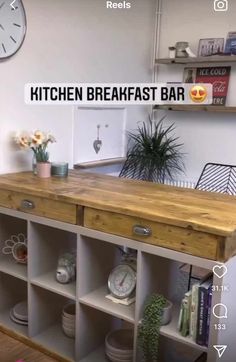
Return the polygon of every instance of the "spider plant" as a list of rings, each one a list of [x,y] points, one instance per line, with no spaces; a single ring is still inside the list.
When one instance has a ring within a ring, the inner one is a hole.
[[[164,183],[166,178],[173,179],[173,176],[184,171],[184,167],[181,150],[182,144],[178,143],[178,137],[173,136],[174,124],[172,124],[168,127],[164,128],[163,123],[164,117],[158,122],[149,120],[148,123],[143,122],[142,126],[138,128],[136,132],[129,132],[128,137],[129,135],[128,149],[125,163],[120,173],[120,177],[125,177],[129,178],[155,182]]]

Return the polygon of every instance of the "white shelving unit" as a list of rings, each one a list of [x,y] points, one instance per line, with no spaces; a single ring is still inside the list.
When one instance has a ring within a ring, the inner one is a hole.
[[[208,352],[208,362],[217,362],[216,352],[211,345],[221,343],[219,332],[214,331],[213,325],[217,322],[212,316],[210,343],[209,348],[200,346],[190,339],[182,337],[177,330],[177,324],[180,299],[176,292],[179,276],[179,263],[187,263],[211,270],[216,262],[120,237],[91,230],[81,227],[47,219],[0,207],[0,324],[6,329],[14,331],[56,354],[66,361],[87,362],[105,362],[104,343],[106,334],[113,329],[125,326],[134,330],[134,361],[140,361],[137,344],[138,327],[142,317],[144,302],[147,296],[154,292],[160,293],[173,302],[175,306],[171,323],[166,326],[161,327],[161,347],[163,356],[161,360],[167,362],[171,344],[176,343],[193,351],[192,358],[203,352]],[[112,268],[119,263],[121,256],[118,246],[127,246],[137,251],[137,277],[136,302],[128,307],[116,304],[106,298],[108,291],[106,285],[108,276]],[[28,239],[28,266],[16,264],[13,259],[2,254],[3,241],[15,233],[26,232]],[[59,284],[55,278],[55,274],[58,258],[61,253],[72,250],[77,253],[77,281],[66,285]],[[76,338],[72,339],[63,334],[61,323],[61,315],[64,304],[72,301],[76,303]],[[21,327],[10,320],[9,313],[12,307],[18,302],[28,298],[29,320],[29,327]],[[229,273],[233,276],[235,262],[231,261],[227,263]],[[235,300],[236,292],[232,290],[227,294],[227,299]],[[220,301],[221,293],[213,297],[213,302]],[[195,360],[184,356],[181,362],[189,362]],[[214,280],[214,284],[220,284],[225,281]]]

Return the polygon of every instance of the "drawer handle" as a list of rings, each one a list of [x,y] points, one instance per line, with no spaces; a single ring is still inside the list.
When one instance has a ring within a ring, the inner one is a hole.
[[[139,236],[150,236],[152,235],[152,231],[151,228],[138,225],[134,225],[136,226],[133,226],[133,234],[135,234]]]
[[[27,200],[22,200],[21,203],[21,207],[22,209],[26,209],[31,210],[35,208],[35,204],[31,201]]]

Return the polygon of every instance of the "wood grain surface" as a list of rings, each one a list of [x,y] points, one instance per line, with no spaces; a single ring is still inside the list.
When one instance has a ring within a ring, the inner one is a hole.
[[[75,224],[80,223],[77,217],[77,209],[76,205],[69,204],[65,202],[57,201],[49,199],[42,197],[31,195],[20,192],[11,191],[5,190],[0,190],[0,205],[4,207],[12,208],[16,210],[26,212],[32,214],[70,223]],[[31,203],[35,206],[32,208],[25,208],[21,202],[25,200]]]
[[[59,361],[54,359],[53,359],[38,351],[33,348],[29,347],[23,343],[17,340],[12,338],[4,333],[0,332],[0,361],[3,362],[15,362],[19,361],[24,362],[54,362]]]
[[[65,203],[87,206],[97,209],[115,212],[125,215],[134,216],[171,225],[173,225],[223,236],[230,236],[236,229],[236,197],[222,194],[174,187],[146,182],[123,179],[115,177],[98,174],[87,173],[76,171],[71,171],[69,177],[65,179],[60,178],[40,179],[35,176],[30,172],[4,175],[0,175],[0,190],[9,190],[42,197],[52,200],[64,201]]]
[[[119,214],[87,208],[85,208],[84,221],[84,226],[93,229],[104,232],[121,236],[166,248],[197,256],[214,260],[225,260],[225,238],[207,233],[199,232],[189,229],[185,229],[175,226],[171,226],[135,217],[126,216]],[[133,226],[138,225],[149,229],[151,232],[151,236],[139,236],[133,232]],[[219,252],[219,243],[222,247]]]

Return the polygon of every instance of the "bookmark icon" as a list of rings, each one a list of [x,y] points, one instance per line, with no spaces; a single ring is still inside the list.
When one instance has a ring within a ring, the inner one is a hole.
[[[217,352],[219,357],[220,358],[221,358],[225,351],[227,347],[227,345],[213,345],[213,346]]]

